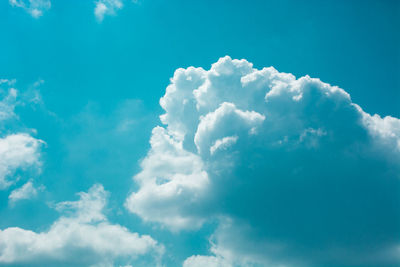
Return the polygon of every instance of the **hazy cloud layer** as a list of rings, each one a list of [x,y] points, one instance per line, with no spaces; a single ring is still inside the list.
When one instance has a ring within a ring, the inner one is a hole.
[[[126,201],[127,208],[147,221],[157,223],[174,231],[185,229],[198,229],[207,221],[219,221],[219,225],[212,236],[211,256],[193,256],[185,261],[185,266],[197,266],[207,262],[216,266],[256,264],[266,265],[305,266],[388,265],[399,264],[398,250],[400,239],[400,119],[368,114],[352,101],[349,94],[343,90],[307,76],[297,79],[291,74],[281,73],[271,67],[258,70],[245,60],[234,60],[224,56],[208,70],[200,68],[177,69],[160,103],[165,112],[160,119],[165,126],[154,128],[150,142],[151,148],[141,165],[142,169],[134,178],[139,187]]]

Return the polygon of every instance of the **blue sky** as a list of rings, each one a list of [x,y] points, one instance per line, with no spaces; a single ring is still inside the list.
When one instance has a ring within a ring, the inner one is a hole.
[[[400,5],[398,1],[219,1],[103,0],[97,1],[5,0],[0,2],[0,163],[0,265],[9,266],[157,266],[397,266],[400,261],[400,120]]]

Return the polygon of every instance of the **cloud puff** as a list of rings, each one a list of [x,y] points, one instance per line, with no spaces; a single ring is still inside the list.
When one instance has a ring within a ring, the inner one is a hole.
[[[243,265],[247,264],[301,266],[342,266],[399,264],[399,258],[392,253],[400,244],[400,119],[388,116],[370,115],[352,102],[350,95],[343,90],[307,76],[297,79],[293,74],[281,73],[271,67],[258,70],[245,60],[233,60],[229,57],[223,57],[208,70],[200,68],[177,69],[159,104],[166,111],[160,118],[165,127],[154,127],[150,143],[151,148],[141,165],[142,170],[133,178],[140,187],[127,198],[126,207],[147,221],[158,223],[175,231],[182,229],[199,229],[206,221],[218,221],[219,225],[212,236],[212,256],[194,256],[185,261],[186,265],[209,261]]]
[[[13,6],[22,8],[34,18],[38,18],[43,15],[43,12],[51,8],[51,1],[49,0],[9,0],[10,5]]]
[[[43,142],[30,136],[26,134],[12,134],[0,139],[0,189],[4,189],[9,187],[13,182],[13,180],[10,180],[17,169],[21,168],[24,169],[28,167],[40,167],[41,163],[39,159],[40,155],[39,150],[40,147]]]
[[[231,264],[224,259],[219,257],[211,256],[206,256],[196,255],[190,257],[184,261],[183,266],[184,267],[205,267],[203,266],[212,267],[228,267],[232,266]]]
[[[76,201],[61,202],[55,206],[63,215],[53,223],[48,231],[39,233],[15,227],[0,230],[0,264],[26,264],[33,265],[60,264],[74,266],[87,266],[91,265],[112,266],[116,262],[123,264],[131,263],[139,257],[150,253],[153,258],[151,265],[155,265],[163,252],[163,247],[149,236],[130,232],[127,228],[117,224],[110,223],[102,212],[107,202],[107,192],[98,184],[90,188],[87,193],[83,192],[79,193],[80,199]]]
[[[183,216],[182,213],[190,213],[198,199],[202,197],[202,189],[206,187],[209,181],[200,157],[183,149],[182,144],[178,142],[168,135],[165,129],[161,127],[157,127],[153,129],[153,135],[150,141],[152,150],[147,157],[141,164],[143,171],[134,177],[136,181],[141,187],[141,191],[134,193],[127,199],[125,206],[131,211],[141,215],[144,220],[160,222],[172,229],[177,229],[186,228],[190,229],[200,227],[204,220],[199,216]],[[180,202],[185,199],[185,203]]]
[[[95,8],[94,13],[97,19],[101,22],[104,18],[105,15],[114,15],[116,11],[117,10],[122,8],[123,6],[123,4],[121,0],[100,0],[96,2],[95,3]]]
[[[3,131],[11,132],[11,127],[7,127],[4,129],[4,124],[8,121],[17,119],[14,109],[18,103],[17,98],[18,91],[12,88],[11,88],[0,102],[0,189],[6,189],[15,182],[16,177],[13,176],[18,169],[37,168],[41,167],[40,156],[40,149],[44,141],[35,138],[26,133],[15,133],[4,135]]]
[[[13,204],[18,201],[23,200],[29,199],[33,198],[37,196],[38,191],[45,189],[43,188],[45,187],[41,186],[38,188],[37,188],[33,185],[32,181],[29,181],[19,188],[16,189],[11,192],[9,196],[9,200],[10,204]]]

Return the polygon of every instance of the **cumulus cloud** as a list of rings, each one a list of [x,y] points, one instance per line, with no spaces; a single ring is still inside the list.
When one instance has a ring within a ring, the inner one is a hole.
[[[44,11],[46,11],[51,8],[51,1],[49,0],[9,0],[10,5],[15,7],[19,7],[22,8],[34,18],[38,18],[42,16]]]
[[[182,213],[186,213],[190,211],[201,196],[202,190],[209,183],[207,174],[203,169],[203,164],[200,157],[183,149],[182,145],[167,134],[165,129],[161,127],[157,127],[153,129],[153,135],[150,142],[152,149],[148,156],[141,164],[143,171],[134,177],[136,181],[141,187],[141,191],[132,194],[127,200],[126,207],[131,211],[141,215],[144,220],[160,222],[172,229],[188,228],[189,229],[200,227],[204,220],[199,216],[182,216]],[[180,202],[184,199],[185,203]]]
[[[54,265],[85,266],[93,265],[102,266],[111,266],[115,263],[122,264],[128,264],[135,261],[140,256],[149,255],[153,258],[149,264],[155,266],[163,252],[163,246],[149,236],[131,232],[126,228],[120,225],[110,223],[103,212],[105,206],[107,202],[107,194],[102,185],[96,184],[86,192],[79,193],[80,200],[63,202],[56,205],[56,209],[62,213],[61,217],[53,223],[48,231],[36,232],[15,227],[0,230],[0,264],[15,265],[13,264],[36,265],[41,266],[50,264]]]
[[[18,91],[11,87],[0,102],[0,189],[5,189],[14,183],[17,178],[14,176],[15,172],[19,169],[35,168],[36,169],[40,168],[41,164],[40,159],[40,149],[44,141],[37,139],[26,133],[9,133],[12,129],[9,127],[4,128],[4,123],[11,120],[16,120],[17,116],[14,111],[15,108],[18,103],[17,98]],[[7,130],[7,134],[4,132]]]
[[[12,134],[0,139],[0,189],[4,189],[9,187],[14,182],[13,175],[17,169],[21,168],[25,169],[29,167],[40,167],[41,163],[39,159],[40,155],[39,151],[43,141],[34,138],[26,134],[20,133],[22,134]]]
[[[242,265],[248,264],[298,266],[342,266],[399,264],[399,257],[390,256],[400,243],[400,119],[388,116],[370,115],[352,101],[350,95],[342,89],[307,76],[298,79],[292,74],[282,73],[271,67],[259,70],[245,60],[233,60],[229,57],[223,57],[208,70],[191,67],[176,71],[159,104],[166,111],[160,118],[164,126],[154,128],[150,142],[151,148],[141,164],[141,171],[133,177],[139,188],[127,198],[126,208],[146,220],[177,231],[181,229],[198,229],[206,222],[218,220],[219,224],[212,236],[211,256],[192,256],[185,261],[186,267],[202,263]]]
[[[114,15],[117,10],[122,8],[123,6],[123,4],[121,0],[100,0],[96,2],[95,3],[95,8],[94,13],[97,19],[101,22],[104,18],[105,15]]]

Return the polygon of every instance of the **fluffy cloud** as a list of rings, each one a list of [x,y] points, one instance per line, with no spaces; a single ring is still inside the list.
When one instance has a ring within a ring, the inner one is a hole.
[[[15,108],[18,103],[17,98],[17,91],[11,87],[0,102],[0,189],[5,189],[14,183],[16,178],[14,175],[18,169],[39,168],[41,164],[40,159],[40,149],[44,141],[35,138],[26,133],[11,133],[5,134],[4,131],[10,132],[10,127],[4,127],[5,123],[11,120],[15,120],[17,117],[14,111]]]
[[[41,165],[39,158],[40,157],[39,150],[40,147],[43,142],[30,136],[26,134],[12,134],[0,139],[0,189],[4,189],[9,187],[14,182],[8,178],[16,178],[12,176],[16,170],[20,168],[24,169],[25,168],[33,166],[38,167]]]
[[[48,231],[39,233],[15,227],[0,230],[0,264],[25,264],[42,266],[48,264],[56,265],[60,264],[72,266],[87,266],[91,265],[106,266],[111,266],[115,263],[122,264],[128,264],[134,261],[140,256],[151,254],[153,267],[157,263],[163,252],[163,247],[149,236],[130,232],[127,228],[117,224],[110,223],[102,212],[107,202],[107,193],[101,185],[94,185],[87,193],[83,192],[79,193],[80,199],[76,201],[61,202],[55,206],[63,215],[53,223]]]
[[[13,6],[22,8],[27,12],[34,18],[38,18],[43,15],[43,12],[51,8],[51,4],[50,0],[9,0],[10,5]]]
[[[141,185],[141,189],[138,193],[133,193],[128,199],[125,205],[131,211],[141,215],[144,220],[149,221],[156,221],[162,223],[172,229],[177,230],[183,228],[191,229],[200,227],[204,220],[200,216],[192,215],[185,216],[184,213],[190,213],[198,199],[202,197],[202,189],[206,187],[209,181],[200,157],[183,149],[182,144],[178,142],[168,135],[165,129],[161,127],[157,127],[153,129],[153,135],[150,142],[152,149],[148,156],[141,164],[143,171],[135,177],[136,182]],[[180,202],[185,199],[185,203]]]
[[[218,221],[219,225],[212,236],[212,256],[193,256],[184,261],[187,267],[209,262],[217,266],[229,264],[242,266],[248,264],[298,266],[358,266],[399,264],[399,258],[392,253],[400,244],[400,120],[389,116],[370,115],[352,102],[350,95],[343,90],[307,76],[297,79],[291,74],[281,73],[271,67],[258,70],[245,60],[234,60],[224,56],[208,70],[200,68],[177,69],[160,103],[165,112],[160,118],[165,127],[155,127],[150,143],[151,148],[142,164],[142,170],[133,178],[140,187],[127,198],[126,207],[147,221],[158,223],[175,231],[182,229],[199,229],[206,221]]]
[[[114,15],[117,10],[122,8],[123,6],[123,4],[121,0],[100,0],[96,2],[95,3],[95,8],[94,13],[99,22],[103,20],[105,15]]]
[[[41,186],[38,188],[37,188],[33,185],[32,181],[29,181],[19,188],[16,189],[11,192],[9,196],[9,200],[10,204],[13,204],[18,201],[23,200],[29,199],[33,198],[37,196],[38,191],[45,189],[43,188],[45,187]]]
[[[212,267],[228,267],[232,266],[232,265],[222,258],[213,256],[206,256],[196,255],[190,257],[184,261],[183,266],[184,267],[205,267],[203,266]]]

